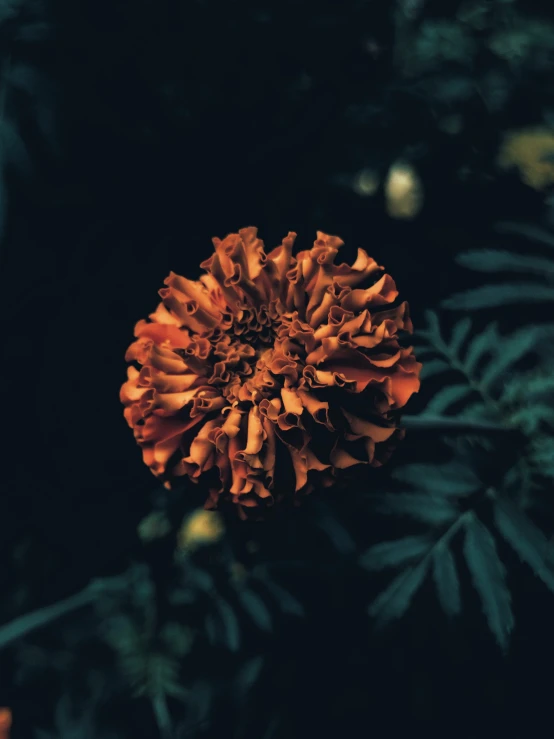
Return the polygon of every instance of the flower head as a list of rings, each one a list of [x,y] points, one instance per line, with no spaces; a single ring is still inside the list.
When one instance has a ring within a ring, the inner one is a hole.
[[[554,130],[541,127],[536,127],[508,132],[505,136],[498,157],[498,164],[500,168],[505,169],[517,168],[520,176],[524,183],[539,191],[546,189],[554,182]]]
[[[12,714],[10,708],[0,707],[0,739],[9,739],[11,724],[12,726]]]
[[[267,254],[254,226],[214,240],[215,253],[200,266],[207,272],[196,282],[171,272],[160,294],[162,301],[148,319],[136,323],[135,340],[126,352],[126,360],[140,365],[128,367],[128,378],[120,393],[126,419],[142,449],[144,462],[168,487],[179,475],[208,483],[207,508],[215,508],[222,498],[236,503],[243,518],[289,496],[296,498],[312,489],[315,478],[328,485],[339,471],[357,464],[381,465],[402,433],[397,424],[398,411],[419,388],[419,365],[410,349],[400,346],[399,333],[413,331],[406,302],[394,305],[398,294],[393,279],[361,248],[353,265],[334,263],[343,240],[318,232],[313,248],[292,254],[296,233],[289,233],[278,247]]]

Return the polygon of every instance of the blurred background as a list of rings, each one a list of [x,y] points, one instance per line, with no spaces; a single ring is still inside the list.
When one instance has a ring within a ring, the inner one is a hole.
[[[327,735],[397,737],[408,731],[452,737],[537,736],[551,699],[552,597],[533,574],[516,566],[509,576],[517,622],[508,656],[503,655],[489,632],[478,597],[469,591],[461,617],[447,619],[426,583],[408,615],[386,631],[374,631],[367,607],[386,581],[359,568],[357,556],[373,542],[398,534],[398,522],[369,515],[362,492],[387,485],[393,470],[435,446],[434,437],[411,431],[388,467],[354,481],[339,495],[328,490],[286,519],[258,525],[202,515],[198,490],[173,498],[150,476],[124,420],[117,392],[126,375],[124,357],[136,321],[152,311],[169,270],[195,278],[212,250],[211,239],[254,224],[269,250],[292,229],[300,249],[311,247],[317,229],[344,238],[346,261],[361,246],[393,275],[417,325],[448,296],[479,283],[455,261],[460,252],[504,245],[494,226],[500,221],[519,221],[548,231],[554,223],[554,16],[534,0],[391,0],[223,2],[219,0],[114,0],[110,3],[33,0],[0,0],[0,281],[4,439],[0,480],[1,620],[3,624],[81,593],[95,577],[97,598],[11,644],[0,653],[0,702],[13,712],[12,738],[89,739],[104,737],[240,737],[272,739]],[[536,304],[493,310],[501,329],[533,325],[553,312]],[[406,411],[416,416],[426,396],[421,394]],[[476,312],[475,325],[483,328],[491,314]],[[456,319],[445,312],[442,324],[450,331]]]

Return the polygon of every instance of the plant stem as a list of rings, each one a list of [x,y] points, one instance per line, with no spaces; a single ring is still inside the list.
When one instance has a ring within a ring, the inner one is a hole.
[[[88,585],[84,590],[59,602],[49,606],[44,607],[15,619],[9,623],[0,627],[0,649],[31,632],[77,609],[89,604],[95,597],[95,593]]]

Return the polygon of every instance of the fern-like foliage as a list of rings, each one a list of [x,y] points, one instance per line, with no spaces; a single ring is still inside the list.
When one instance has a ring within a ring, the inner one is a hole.
[[[438,420],[455,414],[456,420],[472,422],[475,434],[467,433],[465,438],[479,439],[478,433],[496,425],[501,429],[519,432],[526,443],[520,446],[522,454],[514,458],[511,477],[515,486],[519,485],[522,502],[533,488],[535,475],[552,477],[552,466],[547,450],[553,448],[548,440],[554,435],[554,369],[549,361],[545,361],[542,348],[549,332],[554,331],[554,325],[525,326],[507,334],[500,333],[496,322],[489,323],[481,332],[475,332],[472,320],[468,316],[456,323],[448,340],[443,337],[438,315],[428,310],[426,326],[418,332],[416,340],[418,355],[423,358],[422,381],[433,377],[439,381],[455,370],[460,378],[447,383],[434,394],[419,417],[420,423],[436,424]],[[519,369],[522,363],[534,365],[532,369]]]
[[[512,502],[503,498],[501,492],[492,489],[482,490],[482,482],[466,467],[455,461],[438,466],[416,464],[404,466],[395,477],[410,484],[411,490],[374,496],[379,512],[406,517],[427,527],[425,532],[374,545],[360,557],[360,566],[371,571],[393,569],[398,572],[389,585],[371,604],[369,612],[380,626],[402,617],[412,604],[414,597],[428,577],[432,578],[440,605],[448,616],[454,617],[462,612],[463,595],[459,572],[462,557],[471,575],[473,585],[480,599],[489,628],[501,649],[507,650],[514,623],[512,600],[506,570],[498,552],[497,539],[502,538],[554,594],[554,557],[551,545],[544,533]],[[460,504],[480,491],[492,510],[494,525],[488,526],[476,510]],[[454,544],[460,539],[464,542],[461,549]]]
[[[212,646],[226,649],[235,653],[242,649],[245,636],[253,630],[268,634],[274,632],[276,616],[280,614],[298,617],[304,614],[303,605],[286,587],[276,581],[267,567],[261,564],[248,571],[236,562],[229,567],[229,577],[225,583],[217,583],[213,575],[191,563],[187,567],[183,584],[171,594],[171,603],[176,606],[192,604],[202,598],[206,606],[204,616],[204,632],[208,641]]]
[[[427,325],[416,333],[418,356],[433,358],[423,363],[422,380],[436,377],[449,370],[457,370],[463,379],[447,386],[434,395],[426,407],[425,415],[448,414],[458,401],[475,401],[477,405],[471,404],[466,410],[466,417],[479,417],[485,414],[500,419],[499,411],[507,373],[516,367],[518,362],[537,352],[545,331],[544,327],[525,327],[501,336],[497,322],[490,322],[483,331],[476,333],[471,319],[467,316],[456,323],[448,340],[443,337],[438,315],[432,311],[426,311]]]
[[[543,479],[554,473],[554,374],[549,366],[542,366],[537,350],[543,338],[542,327],[524,327],[508,334],[501,334],[496,323],[490,323],[481,333],[475,332],[473,321],[467,316],[455,324],[448,338],[444,338],[437,313],[427,312],[427,325],[417,333],[418,354],[424,361],[423,381],[430,377],[449,380],[438,389],[416,421],[421,427],[460,428],[460,437],[487,451],[500,451],[504,467],[498,470],[496,483],[485,482],[478,463],[480,456],[473,446],[454,444],[455,456],[442,465],[410,464],[395,471],[394,477],[408,489],[371,496],[373,504],[379,513],[404,517],[424,527],[424,532],[373,545],[360,559],[361,566],[371,571],[395,569],[398,574],[370,606],[370,613],[380,626],[404,616],[427,577],[433,579],[440,606],[448,616],[458,616],[462,611],[464,595],[459,573],[462,559],[481,602],[486,621],[499,646],[505,651],[515,624],[507,571],[498,550],[498,541],[502,539],[554,594],[554,555],[550,541],[531,518],[533,508],[545,503]],[[519,434],[516,449],[503,453],[507,431]],[[535,359],[533,370],[519,370],[521,360]],[[491,438],[491,430],[501,432]]]
[[[477,310],[511,305],[541,303],[554,303],[554,256],[546,255],[523,253],[501,249],[481,249],[461,253],[456,259],[457,263],[471,270],[486,273],[516,273],[517,279],[494,284],[487,284],[455,294],[443,301],[443,306],[448,309]],[[554,250],[554,236],[545,230],[519,223],[503,223],[497,225],[497,231],[504,234],[520,236]]]

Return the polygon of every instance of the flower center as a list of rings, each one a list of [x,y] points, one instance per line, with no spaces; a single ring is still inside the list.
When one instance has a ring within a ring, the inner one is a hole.
[[[256,356],[258,356],[264,351],[266,347],[273,344],[275,337],[275,323],[278,318],[277,312],[264,305],[257,307],[245,304],[241,306],[238,312],[233,318],[233,322],[231,327],[231,331],[237,341],[250,346],[256,351]]]

